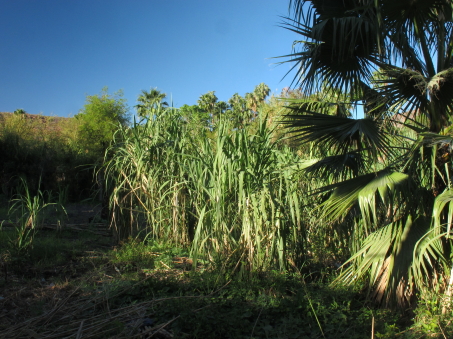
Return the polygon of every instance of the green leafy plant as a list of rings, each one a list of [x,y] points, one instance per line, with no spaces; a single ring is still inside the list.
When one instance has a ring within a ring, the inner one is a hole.
[[[10,240],[10,245],[13,256],[20,260],[27,256],[29,250],[33,245],[33,241],[39,226],[42,220],[42,211],[48,206],[56,204],[50,202],[51,198],[50,193],[42,191],[38,189],[36,195],[31,195],[26,182],[23,178],[22,181],[22,193],[18,193],[12,201],[12,205],[9,213],[15,217],[15,237]]]
[[[78,143],[83,152],[90,153],[93,157],[97,157],[101,158],[106,149],[109,145],[113,138],[113,135],[119,126],[127,126],[129,122],[129,118],[128,107],[121,91],[116,92],[112,96],[108,92],[108,87],[102,88],[101,95],[93,95],[87,96],[84,107],[74,118],[79,122],[78,129]]]
[[[418,291],[425,292],[434,289],[442,289],[447,295],[451,295],[451,269],[453,198],[451,178],[453,168],[450,154],[453,148],[452,130],[453,108],[452,30],[453,12],[451,1],[427,1],[357,0],[332,2],[296,0],[290,1],[293,17],[287,20],[286,27],[301,37],[289,59],[297,70],[295,81],[308,96],[322,91],[329,94],[332,105],[315,105],[305,100],[291,102],[287,123],[300,141],[314,145],[315,151],[310,162],[306,164],[306,171],[317,178],[322,178],[327,185],[315,191],[326,200],[319,207],[324,219],[347,225],[352,255],[337,280],[338,284],[355,284],[367,280],[370,296],[381,304],[405,308],[414,301]],[[349,109],[332,112],[329,107],[336,104],[347,108],[362,104],[364,117],[352,118]]]

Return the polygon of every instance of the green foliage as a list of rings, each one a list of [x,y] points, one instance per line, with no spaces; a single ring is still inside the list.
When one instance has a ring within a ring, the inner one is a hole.
[[[26,114],[26,111],[23,109],[16,109],[14,112],[15,115],[21,115]]]
[[[349,247],[353,253],[336,282],[340,284],[356,284],[367,280],[370,294],[380,304],[398,306],[403,309],[415,301],[416,292],[427,293],[433,289],[451,295],[451,253],[452,249],[451,224],[453,218],[452,199],[451,124],[453,113],[452,78],[452,33],[453,9],[450,1],[403,1],[379,0],[331,2],[327,6],[321,1],[289,1],[294,16],[286,22],[287,28],[301,36],[298,46],[289,57],[298,73],[294,80],[306,94],[305,98],[291,102],[289,106],[288,124],[301,142],[313,146],[312,160],[306,164],[306,171],[327,184],[315,192],[324,196],[325,201],[319,208],[324,219],[351,225]],[[351,106],[363,104],[364,119],[352,119],[349,113]],[[313,97],[322,91],[331,103],[320,102]]]
[[[258,109],[262,103],[263,103],[270,92],[270,89],[266,84],[262,83],[258,85],[257,85],[252,93],[246,93],[245,95],[245,99],[247,107],[254,113],[257,113]]]
[[[215,91],[211,91],[207,93],[200,96],[199,100],[197,102],[198,106],[204,111],[212,115],[216,113],[217,113],[216,108],[217,102],[218,104],[218,99],[216,95],[215,96]]]
[[[72,200],[86,198],[89,194],[88,192],[92,184],[92,174],[79,166],[95,162],[88,154],[80,152],[78,144],[78,121],[72,118],[45,117],[38,115],[19,115],[3,113],[0,117],[0,156],[2,160],[0,164],[0,181],[2,192],[7,198],[11,198],[15,188],[20,185],[20,177],[26,178],[28,186],[33,195],[37,192],[39,182],[41,182],[40,188],[44,191],[51,191],[56,192],[63,189],[67,189],[67,197]]]
[[[229,100],[230,109],[227,113],[229,117],[237,128],[243,128],[245,124],[249,123],[252,116],[250,110],[247,106],[246,99],[242,97],[236,92]]]
[[[142,90],[142,92],[139,96],[137,100],[140,103],[135,106],[139,117],[146,118],[152,117],[155,110],[161,107],[168,107],[168,103],[164,99],[166,98],[166,94],[161,92],[155,88],[148,91]]]
[[[144,282],[142,286],[136,288],[137,292],[145,289],[149,295],[177,296],[173,301],[170,297],[155,308],[155,316],[158,323],[180,316],[170,327],[176,336],[196,338],[209,337],[237,338],[369,338],[371,333],[371,321],[374,316],[376,323],[376,333],[390,333],[385,328],[386,324],[394,324],[396,317],[390,311],[373,310],[366,307],[357,293],[343,289],[330,290],[321,284],[313,284],[304,288],[301,276],[273,272],[260,276],[256,276],[243,280],[226,281],[218,278],[211,272],[190,273],[185,276],[157,276]]]
[[[141,267],[149,269],[154,267],[154,260],[155,254],[152,247],[145,243],[136,239],[131,239],[122,243],[121,242],[119,248],[114,254],[114,261],[123,263],[128,262],[136,264],[138,263]]]
[[[51,204],[50,202],[51,198],[48,193],[38,190],[37,195],[33,196],[31,195],[26,182],[22,179],[22,187],[23,193],[18,193],[17,198],[13,199],[13,203],[10,210],[10,214],[17,215],[15,231],[15,237],[9,240],[10,245],[11,255],[15,260],[21,261],[27,259],[30,250],[33,246],[34,239],[39,225],[42,220],[42,213],[44,209]]]
[[[122,98],[122,91],[117,92],[112,95],[108,94],[108,90],[105,86],[99,95],[87,95],[85,107],[74,117],[79,123],[79,143],[82,150],[96,155],[101,156],[110,143],[116,130],[121,126],[126,127],[129,122],[128,108],[126,104],[126,100]]]
[[[196,105],[188,106],[190,105],[184,105],[179,108],[179,113],[184,121],[189,125],[188,128],[194,132],[192,137],[196,138],[197,134],[201,132],[201,135],[197,135],[200,137],[206,137],[206,132],[209,128],[210,121],[210,117],[209,113],[205,111]],[[205,128],[199,128],[203,126]]]
[[[212,137],[194,138],[193,134],[206,134],[204,126],[192,131],[178,110],[165,109],[144,124],[136,124],[129,129],[121,129],[118,133],[118,140],[109,150],[112,157],[105,166],[112,192],[111,201],[112,214],[120,240],[141,232],[154,239],[165,239],[174,243],[190,246],[195,266],[198,259],[217,265],[239,269],[243,273],[272,267],[285,268],[289,258],[299,265],[306,254],[304,250],[306,238],[302,208],[304,187],[299,182],[295,155],[287,148],[279,149],[271,139],[271,130],[267,128],[265,119],[248,128],[236,129],[232,121],[222,116]]]
[[[310,273],[295,273],[272,271],[255,273],[241,278],[216,270],[200,269],[188,272],[176,262],[177,256],[187,255],[184,249],[164,243],[142,242],[130,239],[112,249],[100,250],[99,245],[109,244],[109,238],[95,236],[91,233],[67,229],[57,232],[40,232],[36,235],[28,264],[10,268],[10,275],[16,278],[6,286],[9,291],[17,289],[24,292],[27,297],[23,315],[34,317],[31,326],[29,319],[19,324],[0,324],[0,336],[12,326],[19,326],[14,335],[28,336],[31,329],[40,336],[50,331],[55,335],[76,331],[81,321],[85,318],[84,336],[94,335],[94,327],[100,332],[98,326],[89,327],[89,319],[100,319],[104,325],[101,336],[112,335],[122,338],[131,336],[130,314],[140,319],[144,316],[153,320],[155,324],[163,324],[175,319],[164,328],[176,337],[203,338],[211,337],[232,338],[372,338],[372,324],[374,324],[374,338],[447,338],[451,332],[450,313],[441,314],[440,302],[434,297],[422,300],[412,323],[408,317],[388,310],[376,309],[366,302],[365,295],[357,290],[342,287],[334,288],[321,282]],[[48,323],[48,310],[54,308],[53,298],[43,298],[31,289],[36,283],[39,291],[66,297],[59,314],[53,313],[52,323]],[[68,331],[67,313],[71,315],[76,325],[76,330]],[[25,276],[27,287],[18,287],[18,280]],[[2,237],[4,230],[0,230],[0,249],[6,240]],[[309,272],[314,268],[303,265],[301,272]],[[44,289],[36,280],[54,287]],[[43,322],[36,324],[37,318],[41,313]]]
[[[251,124],[258,114],[258,110],[261,109],[265,102],[266,97],[270,94],[270,89],[266,84],[262,83],[255,87],[253,93],[246,93],[244,98],[237,93],[236,93],[226,102],[222,101],[218,101],[215,91],[211,91],[205,94],[201,95],[197,103],[197,109],[204,113],[208,116],[202,120],[206,119],[210,130],[215,130],[219,122],[224,119],[228,120],[233,124],[233,128],[244,128],[245,125]],[[182,112],[187,110],[186,106]]]

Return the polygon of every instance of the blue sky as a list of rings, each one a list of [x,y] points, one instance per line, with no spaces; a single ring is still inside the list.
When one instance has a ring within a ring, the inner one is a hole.
[[[122,88],[131,111],[141,90],[156,87],[170,97],[176,107],[186,104],[195,104],[200,95],[215,90],[219,100],[227,100],[236,92],[242,95],[253,90],[258,83],[265,82],[273,91],[280,90],[291,83],[292,77],[282,78],[290,68],[289,64],[275,66],[280,60],[270,58],[290,53],[292,44],[297,37],[293,33],[278,26],[283,21],[280,17],[288,14],[288,1],[262,0],[165,0],[0,0],[0,112],[10,112],[22,107],[27,113],[60,116],[70,116],[76,114],[84,106],[86,95],[99,94],[104,86],[108,86],[110,94]]]

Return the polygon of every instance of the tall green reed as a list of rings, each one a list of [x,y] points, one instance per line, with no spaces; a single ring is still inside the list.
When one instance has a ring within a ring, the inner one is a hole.
[[[297,155],[287,147],[279,147],[277,142],[272,141],[272,132],[266,125],[266,119],[255,121],[254,126],[234,130],[232,121],[226,118],[220,118],[214,131],[188,124],[176,109],[159,110],[154,117],[142,123],[135,122],[131,128],[124,128],[117,131],[116,140],[107,152],[111,158],[106,160],[105,168],[111,192],[112,223],[119,239],[140,234],[149,237],[188,246],[195,263],[200,259],[219,265],[240,268],[243,272],[272,268],[285,269],[288,261],[301,262],[306,254],[306,237],[303,209],[308,200],[301,181]]]

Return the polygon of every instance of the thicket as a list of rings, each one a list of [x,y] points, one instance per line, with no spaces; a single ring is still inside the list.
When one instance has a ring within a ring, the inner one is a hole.
[[[453,245],[451,229],[453,217],[452,148],[453,97],[451,93],[453,82],[452,72],[453,10],[451,1],[401,1],[381,0],[319,1],[291,0],[291,17],[284,23],[288,29],[300,36],[292,53],[286,56],[296,71],[294,81],[308,98],[321,92],[331,104],[341,108],[332,114],[331,106],[310,99],[290,104],[293,132],[302,143],[314,145],[312,161],[307,163],[306,172],[319,180],[325,180],[327,184],[315,191],[326,199],[318,207],[322,212],[323,219],[342,224],[346,219],[353,222],[349,229],[350,241],[347,245],[352,254],[334,283],[341,285],[366,285],[370,298],[379,304],[404,310],[420,305],[433,305],[440,318],[447,319],[451,318],[453,285],[452,254]],[[351,118],[347,106],[360,107],[363,113]],[[445,339],[452,333],[444,334]]]
[[[69,118],[55,117],[28,114],[22,110],[17,110],[13,113],[0,113],[0,157],[3,161],[0,165],[0,180],[2,192],[7,198],[11,198],[16,193],[16,188],[20,186],[22,180],[26,180],[29,191],[35,194],[40,190],[57,193],[62,191],[70,201],[78,201],[92,197],[98,183],[95,173],[95,166],[101,163],[106,149],[109,144],[118,125],[128,125],[128,108],[120,92],[110,95],[105,87],[99,95],[93,95],[87,96],[86,103],[77,115]]]
[[[218,113],[214,122],[208,125],[192,124],[188,109],[161,108],[153,111],[153,117],[118,130],[113,143],[107,151],[105,166],[109,190],[112,221],[119,239],[138,236],[144,239],[154,239],[188,247],[196,267],[197,259],[228,270],[246,272],[274,269],[284,270],[290,267],[300,268],[308,260],[320,260],[332,264],[348,253],[347,246],[339,246],[321,238],[332,236],[340,230],[317,227],[322,221],[319,211],[314,208],[319,201],[309,193],[320,183],[302,173],[300,150],[291,148],[291,144],[284,140],[282,131],[274,132],[285,111],[284,102],[273,98],[269,104],[262,104],[260,108],[269,114],[250,115],[247,121],[239,126],[228,112]],[[335,236],[339,242],[345,244],[348,233],[344,232]]]

